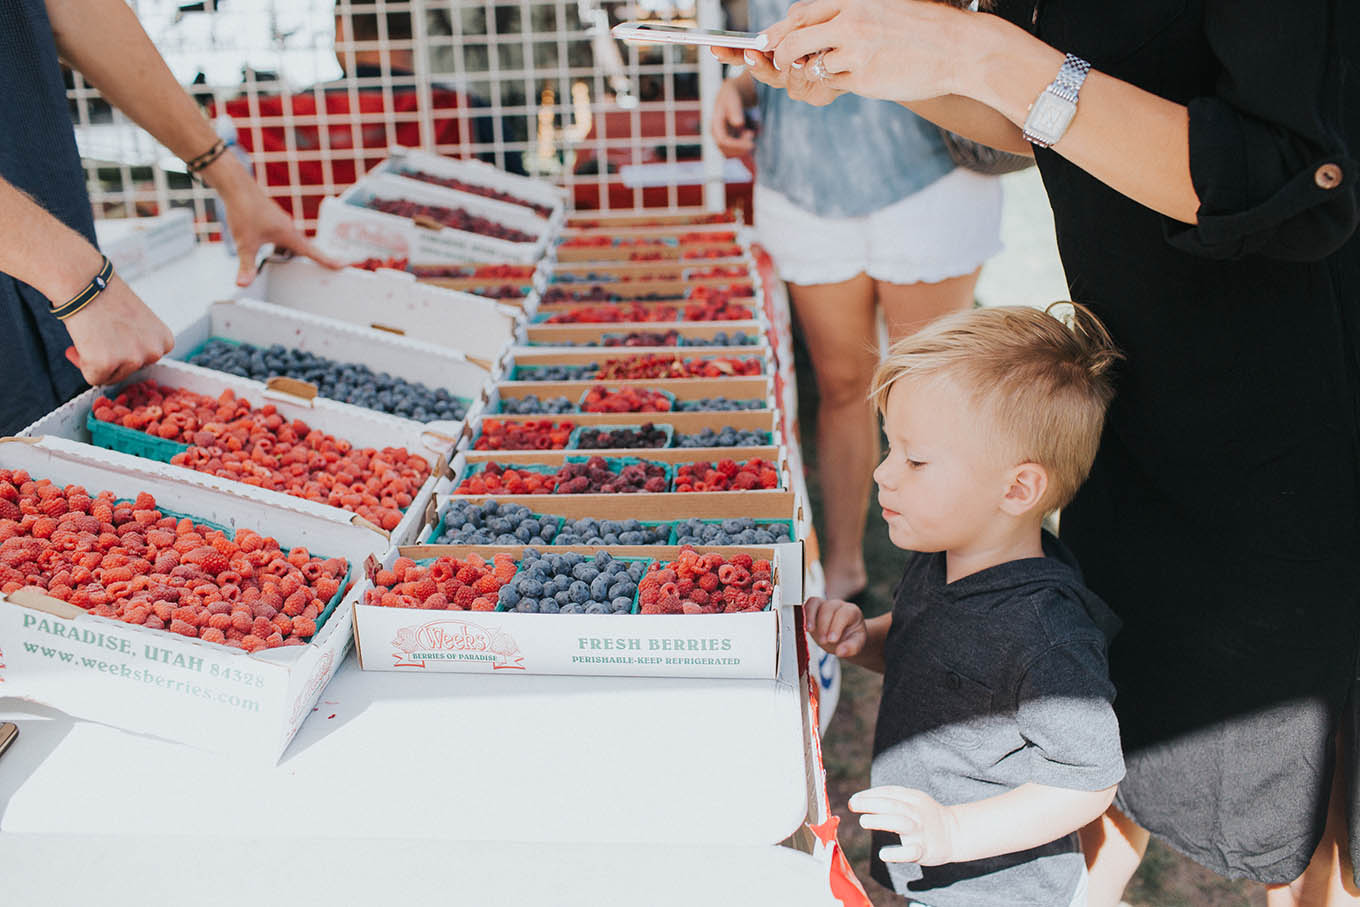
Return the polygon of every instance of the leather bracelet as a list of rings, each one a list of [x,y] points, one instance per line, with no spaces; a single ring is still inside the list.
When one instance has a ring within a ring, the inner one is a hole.
[[[219,138],[210,149],[202,154],[185,162],[187,172],[191,175],[195,175],[213,163],[225,153],[228,147],[227,143]]]
[[[65,303],[51,309],[51,314],[61,320],[65,320],[82,310],[108,287],[113,275],[113,265],[106,256],[102,256],[102,264],[99,271],[86,287]]]

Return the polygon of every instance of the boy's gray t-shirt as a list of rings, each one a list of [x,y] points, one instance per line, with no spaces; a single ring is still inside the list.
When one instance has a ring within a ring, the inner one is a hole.
[[[1045,558],[1017,559],[946,584],[945,555],[912,553],[895,597],[892,622],[885,644],[885,677],[875,737],[871,783],[923,790],[944,805],[979,801],[1029,783],[1079,790],[1103,790],[1121,781],[1124,769],[1106,657],[1107,645],[1120,623],[1107,606],[1084,587],[1072,556],[1056,538],[1044,533]],[[1075,833],[1031,850],[972,862],[930,867],[879,861],[880,847],[899,843],[897,836],[875,831],[872,873],[876,879],[915,901],[935,907],[991,907],[995,905],[1069,905],[1084,865]]]

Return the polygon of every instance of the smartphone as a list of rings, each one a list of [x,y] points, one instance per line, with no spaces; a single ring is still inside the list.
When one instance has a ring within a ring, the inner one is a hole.
[[[767,43],[767,36],[761,34],[677,26],[649,22],[627,21],[614,26],[610,33],[616,38],[639,43],[670,43],[746,49],[763,50]]]
[[[4,753],[18,736],[18,729],[17,725],[11,722],[2,722],[0,725],[0,756],[3,756]]]

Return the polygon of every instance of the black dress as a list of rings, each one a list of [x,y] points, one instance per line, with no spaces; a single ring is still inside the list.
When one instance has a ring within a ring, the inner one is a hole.
[[[50,25],[43,0],[0,0],[0,143],[0,176],[26,193],[64,223],[94,242],[93,218],[75,142]],[[0,436],[11,435],[86,388],[82,376],[63,355],[72,342],[62,323],[48,313],[52,303],[34,288],[0,272]],[[0,243],[6,230],[14,226],[0,223]]]
[[[1301,874],[1322,832],[1338,720],[1348,708],[1360,644],[1360,243],[1355,234],[1360,147],[1360,6],[1352,0],[1151,0],[1128,2],[1002,0],[998,12],[1058,49],[1088,59],[1096,69],[1189,107],[1191,174],[1202,205],[1196,227],[1171,221],[1113,191],[1050,150],[1037,152],[1072,298],[1097,312],[1127,356],[1091,477],[1061,518],[1062,538],[1076,554],[1090,586],[1125,622],[1110,652],[1128,771],[1117,802],[1137,822],[1222,875],[1285,883]]]

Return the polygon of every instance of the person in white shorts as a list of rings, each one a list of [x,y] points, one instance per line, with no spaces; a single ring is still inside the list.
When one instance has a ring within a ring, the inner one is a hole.
[[[881,308],[890,342],[902,338],[937,317],[970,306],[982,263],[1000,249],[1001,192],[998,179],[955,166],[936,127],[897,104],[845,94],[826,107],[812,107],[757,82],[744,72],[723,82],[709,128],[724,155],[757,154],[753,226],[788,288],[811,357],[820,397],[816,435],[823,505],[822,559],[828,597],[851,598],[867,583],[862,548],[872,469],[879,452],[878,428],[866,395],[879,355],[877,319]],[[749,28],[756,31],[785,17],[787,0],[750,0]],[[744,108],[759,106],[758,132],[745,127]]]

